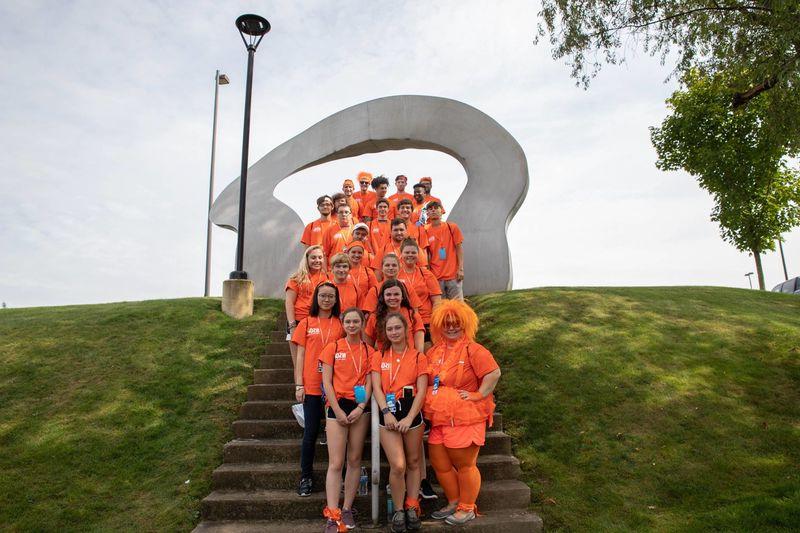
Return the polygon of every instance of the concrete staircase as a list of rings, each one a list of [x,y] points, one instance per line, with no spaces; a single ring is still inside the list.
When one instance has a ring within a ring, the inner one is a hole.
[[[278,321],[278,331],[272,332],[272,340],[254,373],[254,384],[248,387],[247,399],[241,406],[239,419],[233,423],[234,439],[224,445],[223,464],[213,472],[212,482],[213,490],[202,502],[202,522],[195,528],[194,533],[231,533],[260,532],[319,533],[323,528],[322,510],[325,505],[324,483],[327,466],[327,446],[318,444],[314,472],[314,492],[310,497],[300,498],[296,493],[299,476],[299,453],[302,430],[294,419],[290,409],[294,392],[291,357],[285,337],[285,321]],[[529,512],[530,489],[518,479],[520,472],[519,461],[511,454],[511,438],[502,431],[502,415],[498,413],[478,460],[483,479],[478,505],[482,516],[460,529],[476,532],[525,533],[542,531],[542,523],[538,515]],[[361,529],[372,528],[370,496],[356,498],[354,508],[358,510],[358,522]],[[441,522],[426,520],[423,525],[423,531],[442,531],[453,528]],[[441,499],[430,503],[423,501],[423,513],[427,514],[445,503],[441,491],[436,487]],[[387,484],[388,466],[384,460],[381,467],[381,488]],[[385,521],[386,498],[381,490],[381,518]],[[369,448],[368,442],[364,454],[364,464],[368,466]],[[428,476],[432,481],[436,477],[428,464]]]

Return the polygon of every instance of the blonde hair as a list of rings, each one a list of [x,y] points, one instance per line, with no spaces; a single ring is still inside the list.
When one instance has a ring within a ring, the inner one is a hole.
[[[306,249],[296,271],[291,275],[289,279],[294,281],[301,285],[310,281],[310,271],[308,265],[308,256],[314,251],[318,250],[323,252],[323,265],[321,269],[323,272],[325,269],[324,253],[321,245],[313,245]]]
[[[464,302],[459,300],[445,299],[440,302],[433,310],[431,318],[430,327],[431,336],[434,343],[439,342],[443,337],[443,333],[447,319],[457,322],[462,327],[466,339],[470,341],[474,341],[477,331],[479,323],[478,317],[472,308]]]
[[[352,263],[348,255],[344,253],[336,253],[330,261],[331,269],[335,265],[345,263],[349,266],[352,266]]]

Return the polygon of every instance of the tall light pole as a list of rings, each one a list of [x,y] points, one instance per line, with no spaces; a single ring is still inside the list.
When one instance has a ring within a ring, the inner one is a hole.
[[[243,267],[243,255],[245,228],[246,194],[249,147],[250,119],[254,56],[256,51],[264,35],[272,29],[269,23],[264,17],[252,14],[245,14],[237,18],[236,26],[248,52],[248,62],[245,101],[242,152],[240,179],[239,209],[237,235],[236,270],[230,273],[230,279],[248,279]]]
[[[788,281],[788,274],[782,244],[782,239],[779,238],[778,241],[779,248],[781,257],[782,263],[785,279],[785,281]]]
[[[212,136],[209,191],[208,212],[209,215],[213,200],[215,163],[215,154],[217,127],[218,105],[218,90],[220,85],[225,85],[229,84],[229,78],[224,74],[220,74],[219,70],[216,70],[215,79],[214,105],[213,116]],[[204,296],[208,297],[210,293],[211,250],[212,228],[212,224],[209,217],[207,215],[207,240],[206,259],[205,281]]]
[[[750,272],[745,274],[745,277],[747,277],[749,282],[750,288],[751,289],[753,288],[752,283],[752,276],[755,274],[752,272]]]

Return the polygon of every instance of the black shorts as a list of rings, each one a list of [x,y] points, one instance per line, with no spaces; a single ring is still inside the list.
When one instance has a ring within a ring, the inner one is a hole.
[[[424,326],[424,342],[431,342],[432,344],[432,340],[430,332],[430,326],[429,324]]]
[[[348,415],[358,406],[358,403],[353,400],[345,398],[339,398],[338,403],[339,407]],[[337,418],[331,406],[329,406],[326,411],[326,418],[334,420]],[[365,406],[364,413],[370,413],[370,406],[369,401]]]
[[[414,401],[414,396],[406,396],[397,400],[396,401],[397,409],[395,413],[392,413],[397,421],[399,421],[406,417]],[[421,413],[417,413],[409,429],[414,429],[422,425],[423,421]],[[379,423],[380,427],[385,427],[384,417],[383,413],[379,413]]]

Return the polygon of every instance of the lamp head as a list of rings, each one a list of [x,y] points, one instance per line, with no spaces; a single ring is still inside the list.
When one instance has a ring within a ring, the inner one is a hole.
[[[246,14],[239,16],[236,20],[236,26],[239,31],[243,41],[248,50],[255,51],[264,35],[270,31],[271,27],[270,23],[264,18],[258,15],[252,14]]]
[[[218,78],[218,81],[219,85],[225,85],[230,83],[229,79],[226,74],[220,74]]]

